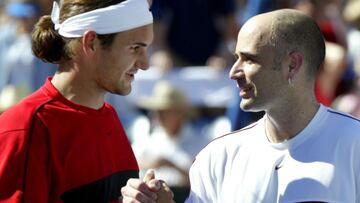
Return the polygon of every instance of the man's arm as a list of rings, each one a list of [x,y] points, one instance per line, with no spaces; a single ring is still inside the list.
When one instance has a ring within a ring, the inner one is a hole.
[[[49,176],[48,149],[48,140],[46,128],[40,120],[41,119],[36,118],[33,125],[32,137],[29,135],[27,130],[14,130],[0,133],[0,202],[9,202],[13,203],[18,202],[32,202],[45,203],[49,201],[49,190],[51,182],[51,177]]]
[[[189,174],[191,188],[189,196],[185,202],[186,203],[202,203],[217,202],[216,193],[216,181],[212,177],[212,171],[214,170],[211,164],[211,155],[208,148],[205,148],[198,154],[193,164],[190,169]]]

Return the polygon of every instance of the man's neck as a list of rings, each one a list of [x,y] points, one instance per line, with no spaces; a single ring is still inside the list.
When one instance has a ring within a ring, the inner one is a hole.
[[[88,107],[94,109],[99,109],[103,106],[105,93],[106,92],[96,91],[96,87],[91,83],[91,80],[85,80],[81,78],[77,77],[76,73],[69,71],[71,72],[66,72],[56,73],[53,78],[51,82],[62,95],[67,99],[77,104]]]
[[[299,104],[298,106],[294,106],[290,108],[286,108],[282,107],[282,109],[278,111],[270,111],[266,113],[265,129],[266,135],[269,141],[275,143],[284,142],[282,141],[288,140],[294,137],[304,129],[310,122],[318,111],[320,105],[316,102],[312,102],[309,104]]]

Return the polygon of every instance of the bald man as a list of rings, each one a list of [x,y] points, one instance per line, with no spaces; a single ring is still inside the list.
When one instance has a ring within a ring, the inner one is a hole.
[[[197,156],[190,170],[191,191],[186,203],[234,202],[249,203],[260,202],[264,203],[285,202],[344,202],[349,203],[360,202],[360,122],[355,118],[321,105],[315,100],[314,89],[315,77],[324,59],[325,49],[323,37],[316,23],[309,17],[297,11],[286,9],[258,15],[247,21],[239,32],[235,55],[236,61],[230,72],[230,78],[237,82],[239,94],[242,98],[240,106],[244,111],[265,111],[264,117],[254,124],[216,139],[204,148]]]

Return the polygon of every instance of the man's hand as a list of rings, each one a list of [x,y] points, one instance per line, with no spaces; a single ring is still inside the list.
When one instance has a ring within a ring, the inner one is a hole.
[[[142,182],[140,179],[129,179],[126,186],[121,189],[122,197],[120,202],[125,203],[174,203],[173,198],[173,194],[169,187],[163,181],[155,179],[155,175],[153,170],[148,170],[145,174]]]
[[[169,186],[163,181],[161,181],[161,188],[157,193],[157,198],[156,202],[159,203],[176,203],[173,200],[174,195]]]

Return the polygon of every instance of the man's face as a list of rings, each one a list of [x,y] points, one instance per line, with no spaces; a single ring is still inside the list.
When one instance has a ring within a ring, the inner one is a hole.
[[[238,40],[235,53],[237,59],[230,72],[230,78],[236,81],[240,91],[239,94],[242,98],[240,105],[241,108],[246,111],[258,111],[267,110],[273,107],[283,96],[283,88],[287,83],[282,66],[281,59],[277,59],[277,55],[274,48],[269,44],[270,30],[267,23],[262,23],[258,20],[251,20],[250,22],[246,23],[240,31],[238,36]]]
[[[152,25],[149,25],[123,32],[117,34],[111,46],[105,49],[101,49],[98,56],[97,65],[94,77],[99,88],[112,93],[122,95],[126,95],[130,93],[131,89],[131,82],[135,79],[135,75],[139,69],[147,70],[149,66],[148,62],[147,49],[153,39],[153,29]]]

